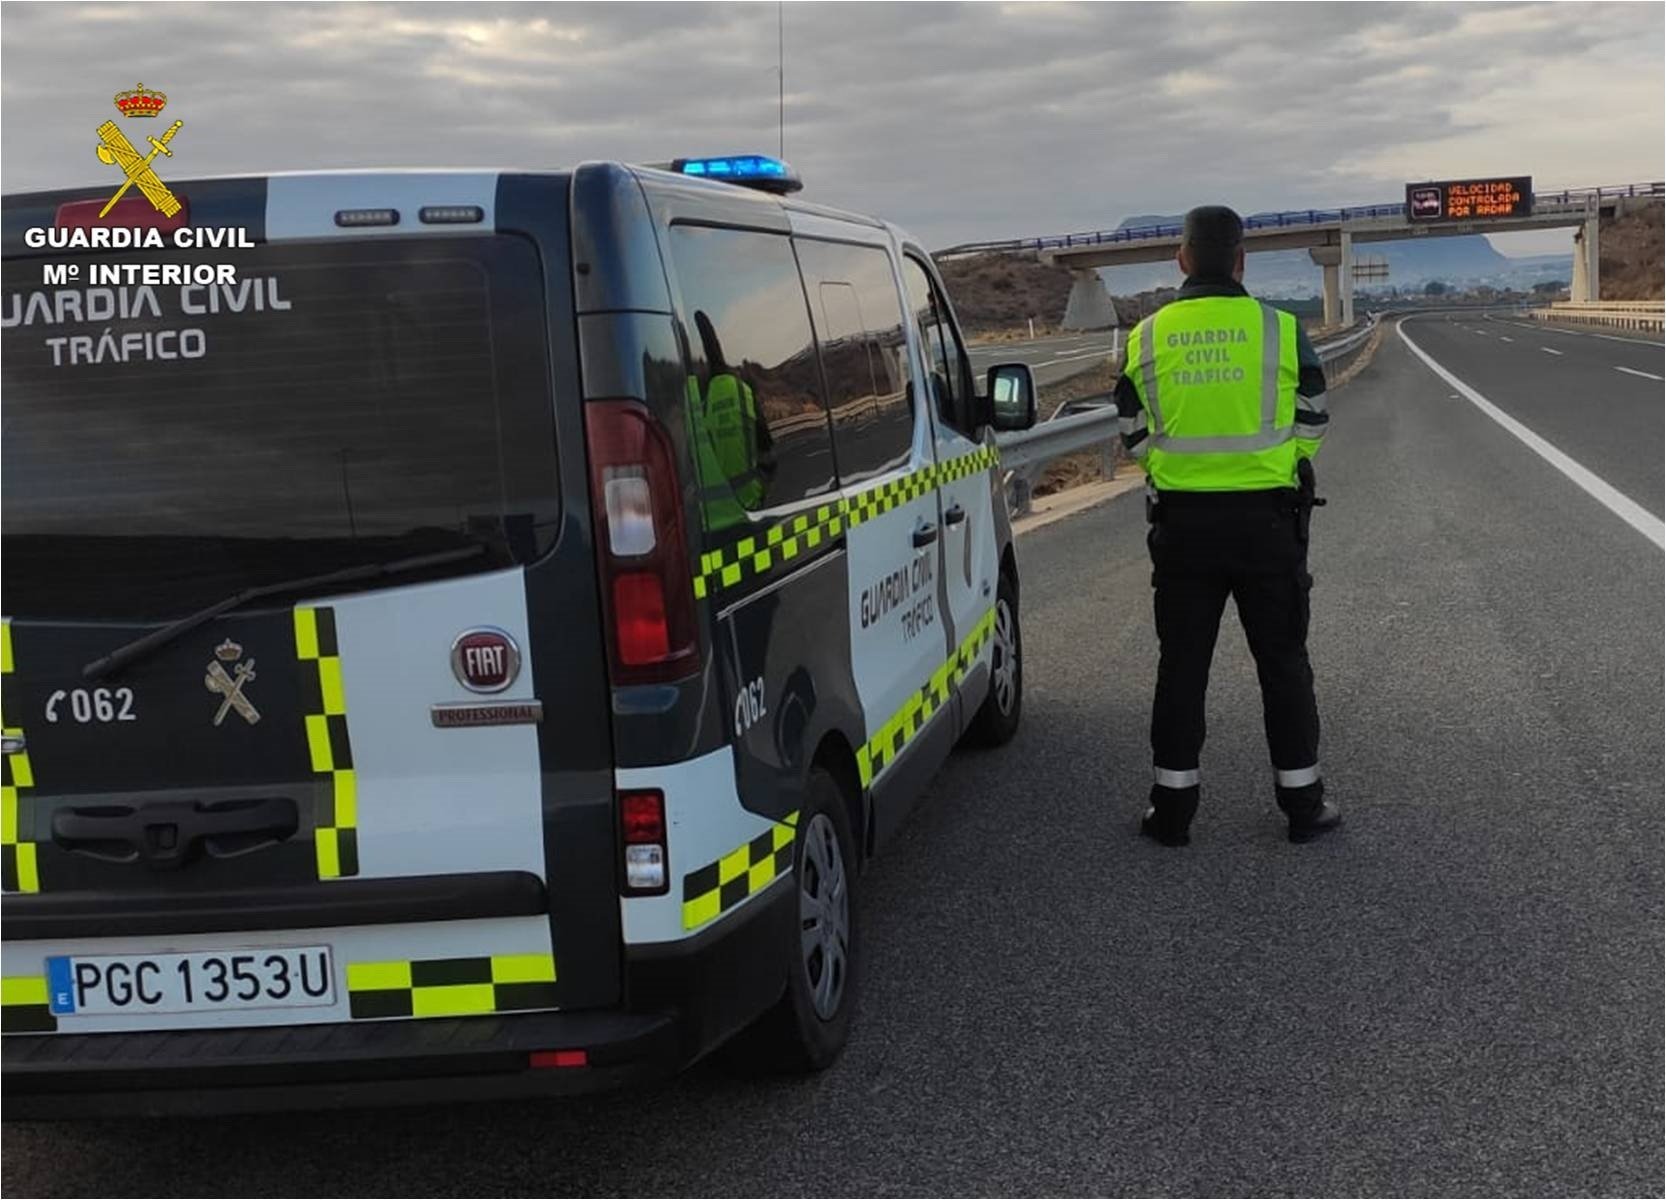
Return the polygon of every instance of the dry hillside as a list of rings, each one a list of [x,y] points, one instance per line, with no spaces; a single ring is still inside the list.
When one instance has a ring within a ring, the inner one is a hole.
[[[1038,334],[1055,329],[1063,318],[1072,282],[1069,269],[1044,265],[1032,256],[984,254],[937,261],[959,321],[969,337],[1027,330],[1027,322],[1033,318]]]
[[[1666,210],[1661,204],[1652,204],[1602,222],[1599,237],[1600,254],[1599,281],[1601,297],[1605,300],[1657,300],[1663,298],[1663,271],[1666,267],[1666,253],[1662,253],[1666,231],[1663,227],[1663,214]]]

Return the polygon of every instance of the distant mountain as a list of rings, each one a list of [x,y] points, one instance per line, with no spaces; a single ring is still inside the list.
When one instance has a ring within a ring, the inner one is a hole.
[[[1387,261],[1390,276],[1379,286],[1416,287],[1436,279],[1453,284],[1481,284],[1522,289],[1545,280],[1570,278],[1573,253],[1512,258],[1499,253],[1483,235],[1426,237],[1356,246],[1356,259],[1377,258]],[[1260,294],[1296,297],[1318,295],[1322,284],[1321,270],[1304,250],[1250,253],[1246,267],[1246,286]],[[1155,288],[1176,286],[1182,280],[1177,264],[1170,262],[1103,268],[1102,273],[1113,295],[1132,295]],[[1181,216],[1145,214],[1126,218],[1118,228],[1143,228],[1181,223]]]

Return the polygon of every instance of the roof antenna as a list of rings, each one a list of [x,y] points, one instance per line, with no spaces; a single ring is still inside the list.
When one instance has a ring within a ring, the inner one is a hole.
[[[784,160],[784,0],[778,0],[778,75],[779,149],[778,156]]]

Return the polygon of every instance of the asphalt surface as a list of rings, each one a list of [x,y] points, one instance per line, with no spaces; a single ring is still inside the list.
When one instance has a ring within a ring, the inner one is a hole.
[[[981,375],[989,367],[998,363],[1025,362],[1032,366],[1038,386],[1055,383],[1103,364],[1114,350],[1121,347],[1125,332],[1120,329],[1083,334],[1050,336],[1027,341],[985,343],[968,346],[968,354],[975,372]]]
[[[1217,653],[1203,804],[1189,849],[1166,851],[1133,834],[1148,782],[1147,708],[1156,662],[1138,493],[1030,533],[1020,542],[1028,687],[1024,728],[1005,750],[958,755],[860,887],[868,966],[859,1021],[844,1059],[815,1079],[758,1083],[706,1065],[661,1088],[576,1102],[174,1122],[7,1128],[0,1180],[7,1195],[702,1194],[1659,1195],[1662,1189],[1662,553],[1449,388],[1390,335],[1371,366],[1332,396],[1333,431],[1319,463],[1329,506],[1315,516],[1312,648],[1325,727],[1323,764],[1347,826],[1313,846],[1289,846],[1273,806],[1253,671],[1232,616]],[[1450,370],[1553,440],[1571,387],[1592,422],[1630,421],[1629,435],[1566,450],[1639,490],[1659,475],[1661,390],[1620,400],[1613,362],[1649,369],[1647,351],[1582,345],[1583,366],[1433,319],[1408,328]],[[1492,381],[1518,353],[1535,366]]]
[[[1406,330],[1416,343],[1470,386],[1656,516],[1661,516],[1666,463],[1660,450],[1666,434],[1666,407],[1662,403],[1666,366],[1662,343],[1639,335],[1544,324],[1512,314],[1454,314],[1412,320]]]

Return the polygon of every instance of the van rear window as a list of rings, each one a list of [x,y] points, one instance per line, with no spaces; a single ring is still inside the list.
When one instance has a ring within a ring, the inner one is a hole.
[[[501,236],[274,244],[238,252],[236,284],[45,288],[38,259],[5,262],[0,342],[0,522],[6,564],[3,605],[10,616],[163,619],[245,586],[483,542],[490,550],[446,572],[478,571],[536,557],[554,538],[559,498],[541,275],[537,255],[526,240]],[[173,251],[119,254],[122,263],[191,264],[204,256]]]

